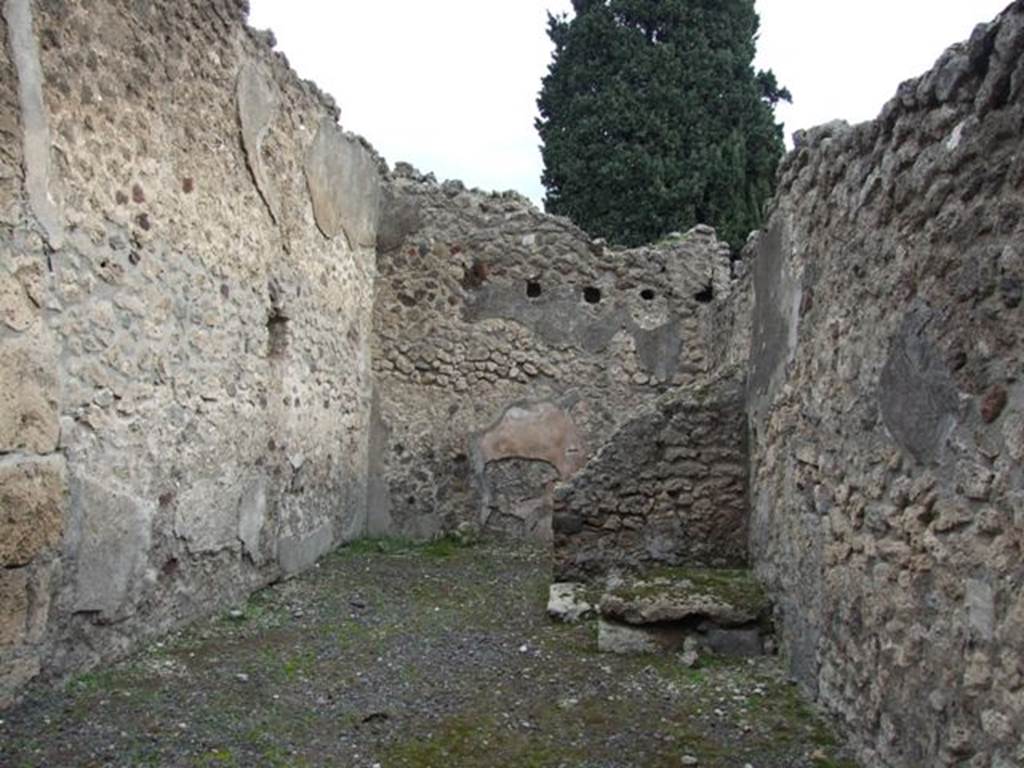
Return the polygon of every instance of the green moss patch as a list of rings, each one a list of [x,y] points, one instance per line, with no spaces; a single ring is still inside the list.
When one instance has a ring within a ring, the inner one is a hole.
[[[710,596],[716,600],[757,615],[770,615],[771,604],[761,586],[749,570],[737,569],[705,569],[661,567],[647,572],[641,580],[626,583],[609,591],[613,594],[627,600],[641,600],[674,595],[682,596],[700,594]]]

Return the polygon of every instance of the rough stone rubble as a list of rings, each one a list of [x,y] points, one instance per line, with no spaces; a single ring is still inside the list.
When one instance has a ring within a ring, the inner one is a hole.
[[[374,253],[365,231],[376,215],[377,159],[360,141],[337,133],[333,104],[295,76],[262,36],[245,29],[242,2],[53,4],[8,0],[0,24],[0,308],[0,700],[41,670],[58,675],[122,653],[137,642],[312,564],[316,557],[364,530],[371,378],[370,349]],[[362,177],[343,190],[325,183],[323,143]]]
[[[456,530],[549,540],[559,578],[598,578],[618,568],[753,566],[774,602],[783,651],[803,689],[844,720],[865,765],[1024,765],[1024,427],[1021,355],[1024,1],[946,52],[931,72],[903,85],[875,123],[829,125],[803,134],[784,164],[769,221],[737,262],[705,226],[646,248],[618,252],[511,193],[490,195],[398,166],[391,172],[364,141],[341,130],[334,102],[294,75],[267,36],[247,29],[241,1],[74,4],[4,0],[0,26],[0,703],[40,673],[56,677],[123,654],[139,642],[308,566],[340,542],[368,533],[427,537]]]
[[[806,133],[780,171],[780,190],[754,260],[754,342],[749,378],[752,468],[751,558],[777,601],[790,666],[804,687],[849,724],[865,765],[1011,766],[1024,764],[1024,400],[1021,309],[1024,164],[1024,3],[1018,2],[942,56],[931,73],[903,84],[875,122],[851,127],[837,123]]]

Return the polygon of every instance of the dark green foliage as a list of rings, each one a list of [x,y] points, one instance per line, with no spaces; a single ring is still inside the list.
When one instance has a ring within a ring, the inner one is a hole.
[[[567,216],[593,234],[629,246],[652,241],[674,230],[684,230],[698,223],[712,224],[736,248],[761,221],[763,203],[773,194],[775,169],[784,149],[781,126],[774,122],[773,106],[790,96],[770,72],[754,72],[752,65],[759,22],[752,0],[574,0],[575,18],[549,16],[549,33],[556,50],[538,102],[547,210]]]

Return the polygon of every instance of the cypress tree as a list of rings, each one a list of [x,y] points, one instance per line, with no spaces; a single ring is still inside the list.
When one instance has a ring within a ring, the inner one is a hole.
[[[543,143],[545,203],[549,212],[567,216],[593,234],[623,245],[638,245],[699,223],[712,224],[736,249],[761,222],[763,204],[774,191],[774,172],[784,150],[781,126],[775,123],[773,109],[778,100],[790,100],[771,72],[755,72],[752,66],[759,20],[752,0],[574,0],[575,17],[549,16],[548,33],[556,49],[538,101],[540,116],[536,124]]]

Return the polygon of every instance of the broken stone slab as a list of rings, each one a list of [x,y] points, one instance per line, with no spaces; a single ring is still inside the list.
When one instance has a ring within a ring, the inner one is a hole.
[[[574,623],[595,616],[595,608],[587,599],[585,584],[564,582],[552,584],[549,589],[549,598],[547,608],[547,613],[551,618],[568,623]]]
[[[189,552],[197,554],[218,552],[231,546],[236,546],[244,526],[239,518],[245,503],[244,498],[233,504],[230,498],[239,492],[219,478],[209,479],[196,479],[189,488],[180,492],[175,504],[174,527],[175,535],[186,543]]]
[[[759,656],[767,653],[764,631],[759,627],[739,628],[722,628],[712,627],[700,634],[698,643],[701,649],[709,651],[719,656],[738,657],[748,657]]]
[[[630,581],[615,579],[601,599],[599,605],[598,645],[600,651],[629,654],[635,653],[684,652],[684,664],[691,666],[696,663],[699,650],[726,656],[749,657],[769,653],[775,646],[771,641],[770,605],[760,587],[748,571],[710,569],[706,570],[676,570],[648,580]]]
[[[613,621],[599,616],[598,623],[598,650],[604,653],[613,653],[623,655],[636,655],[666,653],[681,649],[686,641],[686,631],[676,627],[639,626]]]
[[[264,561],[261,551],[261,537],[266,519],[267,506],[266,479],[261,477],[253,480],[246,486],[239,501],[238,520],[238,538],[242,543],[246,553],[254,563],[260,564]]]
[[[319,558],[331,551],[334,545],[334,532],[333,527],[329,522],[321,525],[308,533],[282,537],[278,544],[278,559],[281,569],[288,575],[294,575],[314,565]]]
[[[153,503],[115,490],[96,480],[76,477],[72,487],[72,509],[73,529],[67,550],[75,564],[75,611],[97,612],[108,618],[123,617],[132,613],[132,593],[144,576],[147,567],[152,535],[152,521],[157,509]]]
[[[764,626],[721,628],[705,625],[696,628],[677,623],[635,625],[598,617],[598,648],[600,652],[626,655],[680,653],[680,663],[687,668],[695,667],[702,652],[720,656],[746,658],[769,654],[774,645],[768,642]]]
[[[760,587],[748,571],[716,569],[698,570],[678,570],[670,575],[632,582],[622,582],[603,595],[600,602],[600,614],[605,618],[636,625],[703,620],[722,627],[735,627],[757,622],[770,614],[771,606]]]

